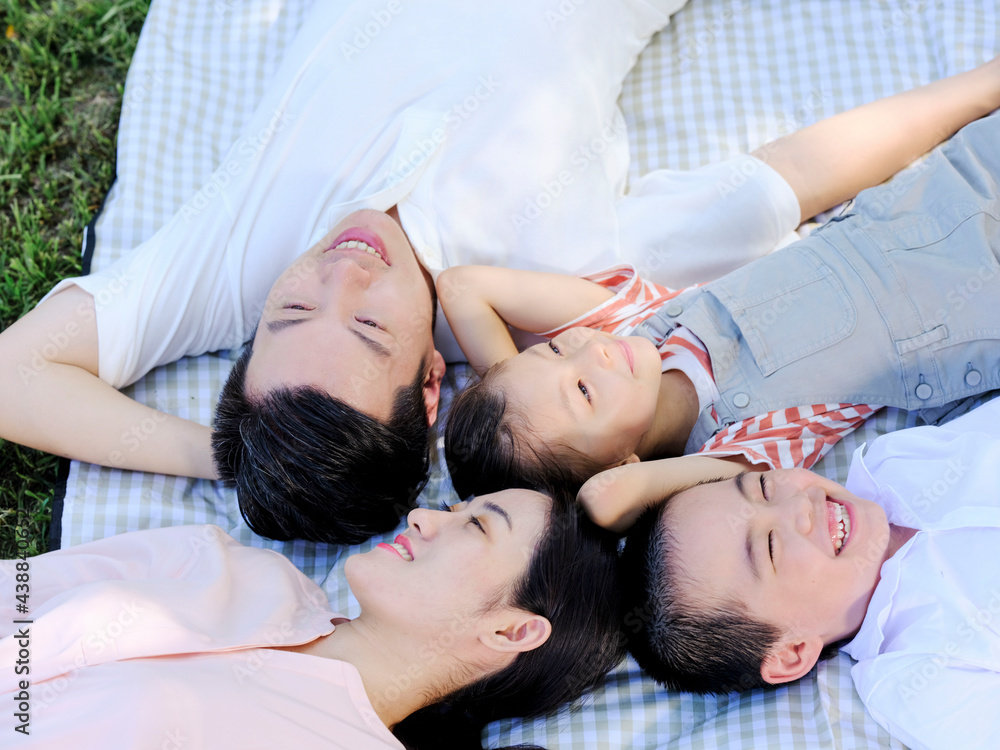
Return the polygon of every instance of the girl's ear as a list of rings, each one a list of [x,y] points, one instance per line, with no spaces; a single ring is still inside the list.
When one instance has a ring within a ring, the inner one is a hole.
[[[764,661],[761,667],[761,675],[765,682],[772,684],[780,684],[797,680],[809,673],[816,664],[824,647],[823,639],[818,636],[813,636],[803,639],[786,641],[780,644],[776,648]]]
[[[547,618],[518,610],[508,610],[509,615],[493,633],[481,635],[479,639],[487,648],[502,653],[519,653],[533,650],[544,644],[551,634],[551,624]]]

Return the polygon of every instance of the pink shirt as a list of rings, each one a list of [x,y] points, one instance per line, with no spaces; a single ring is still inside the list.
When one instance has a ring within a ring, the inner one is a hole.
[[[335,630],[325,594],[281,554],[243,546],[215,526],[187,526],[128,533],[29,559],[28,613],[15,612],[16,561],[0,561],[0,584],[6,587],[0,603],[0,693],[17,696],[20,680],[29,680],[29,735],[16,738],[20,747],[168,748],[326,748],[399,750],[402,746],[376,716],[356,669],[348,663],[268,647],[307,643]],[[9,738],[21,722],[12,715],[18,702],[7,696],[2,731]],[[28,673],[16,674],[15,664],[28,649]]]

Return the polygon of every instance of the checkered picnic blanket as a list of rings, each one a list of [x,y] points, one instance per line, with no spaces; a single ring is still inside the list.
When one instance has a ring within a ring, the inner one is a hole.
[[[1000,13],[993,2],[863,2],[859,0],[691,0],[652,42],[625,83],[621,103],[629,127],[632,178],[661,167],[689,168],[742,153],[835,112],[972,67],[994,55],[1000,41]],[[153,3],[127,77],[118,146],[117,179],[84,246],[91,269],[100,269],[153,234],[209,177],[246,122],[314,0],[161,0]],[[774,691],[715,697],[664,692],[627,661],[573,711],[535,722],[505,721],[489,727],[490,746],[533,742],[549,748],[853,748],[900,747],[869,717],[852,687],[849,657],[840,655],[797,684]],[[190,523],[216,523],[246,544],[280,550],[325,589],[335,610],[351,616],[359,610],[341,575],[346,556],[377,544],[378,538],[352,548],[260,539],[243,524],[234,495],[213,482],[130,472],[72,462],[55,526],[60,545],[67,546],[135,529]],[[155,370],[126,391],[156,408],[208,424],[220,386],[237,352],[224,352],[187,359]],[[917,424],[918,415],[887,408],[836,447],[817,470],[843,482],[855,447],[883,432]],[[434,508],[453,496],[438,441],[433,474],[419,502]],[[448,374],[443,407],[468,375],[468,368],[456,367]]]

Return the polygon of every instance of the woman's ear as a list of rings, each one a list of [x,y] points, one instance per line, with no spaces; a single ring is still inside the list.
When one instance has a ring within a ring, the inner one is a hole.
[[[480,642],[492,650],[503,653],[519,653],[533,650],[544,644],[551,634],[551,624],[547,618],[518,610],[508,610],[509,615],[500,627],[491,633],[480,636]]]
[[[423,389],[428,425],[433,425],[436,421],[441,392],[441,386],[446,367],[443,357],[438,351],[434,349],[430,367],[424,380]]]
[[[764,681],[770,684],[780,684],[797,680],[809,673],[816,664],[824,647],[823,639],[818,636],[813,636],[803,639],[786,641],[778,645],[764,661],[761,667],[761,675]]]

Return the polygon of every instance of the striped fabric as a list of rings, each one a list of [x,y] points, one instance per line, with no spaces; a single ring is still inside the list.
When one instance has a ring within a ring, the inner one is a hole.
[[[661,167],[685,169],[744,153],[776,137],[844,109],[960,71],[992,57],[1000,44],[1000,13],[992,0],[921,2],[881,0],[690,0],[645,52],[626,81],[621,98],[632,151],[631,178]],[[205,182],[248,119],[313,0],[157,0],[152,5],[127,77],[118,144],[117,180],[97,222],[92,264],[98,270],[151,235]],[[626,661],[578,710],[535,721],[505,721],[489,727],[490,747],[532,742],[553,750],[584,748],[855,748],[902,747],[876,725],[856,696],[850,678],[851,659],[839,655],[798,684],[775,691],[707,698],[661,691]],[[343,581],[343,562],[350,553],[369,549],[381,539],[346,549],[302,542],[277,543],[254,536],[242,521],[233,494],[212,482],[122,471],[74,462],[70,468],[61,515],[61,544],[67,546],[129,530],[187,523],[216,523],[245,543],[282,552],[325,589],[335,611],[356,614],[357,605]],[[225,352],[188,359],[157,369],[126,391],[134,398],[180,416],[209,423],[220,385],[237,353]],[[843,481],[854,448],[880,433],[916,424],[918,415],[884,408],[832,448],[815,469]],[[434,472],[419,502],[431,508],[454,497],[436,444]],[[444,406],[469,375],[461,366],[448,372]],[[541,0],[540,9],[568,6],[566,0]]]
[[[722,456],[742,455],[753,464],[765,464],[771,468],[812,467],[842,438],[857,428],[880,407],[872,405],[819,404],[793,407],[742,420],[723,428],[698,452]],[[618,266],[585,277],[615,293],[615,297],[567,324],[544,334],[550,338],[572,327],[588,327],[619,336],[630,336],[641,323],[648,319],[684,290],[673,290],[641,278],[628,266]],[[718,394],[704,394],[705,388],[698,388],[699,382],[714,382],[708,350],[694,333],[679,326],[659,348],[664,370],[681,368],[696,385],[703,410]],[[721,429],[717,414],[713,407],[711,413]],[[692,373],[690,368],[697,368],[700,372]]]
[[[831,404],[818,404],[809,406],[793,407],[746,419],[731,425],[714,436],[699,452],[721,456],[742,455],[754,464],[765,464],[771,468],[813,467],[838,441],[857,428],[880,407],[869,405]]]

